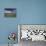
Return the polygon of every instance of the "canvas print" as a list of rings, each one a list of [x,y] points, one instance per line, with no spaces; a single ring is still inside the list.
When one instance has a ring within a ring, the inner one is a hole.
[[[16,8],[7,8],[3,9],[5,10],[4,16],[7,17],[16,17]]]

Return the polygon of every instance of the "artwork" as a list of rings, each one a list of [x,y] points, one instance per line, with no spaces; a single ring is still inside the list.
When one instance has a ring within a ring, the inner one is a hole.
[[[5,11],[4,16],[7,17],[16,17],[16,8],[5,8],[4,11]]]
[[[40,40],[45,41],[46,41],[46,25],[28,25],[24,24],[26,25],[19,25],[20,29],[19,32],[20,30],[20,40],[26,39],[27,40],[38,41],[42,41]]]

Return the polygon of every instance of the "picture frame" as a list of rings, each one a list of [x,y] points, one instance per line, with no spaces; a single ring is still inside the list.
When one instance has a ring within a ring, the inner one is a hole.
[[[7,17],[16,17],[16,8],[4,8],[4,16]]]

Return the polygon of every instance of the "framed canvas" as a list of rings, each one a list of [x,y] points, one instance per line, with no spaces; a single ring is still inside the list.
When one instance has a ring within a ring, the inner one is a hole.
[[[16,17],[16,8],[5,8],[4,11],[5,11],[4,14],[5,17]]]

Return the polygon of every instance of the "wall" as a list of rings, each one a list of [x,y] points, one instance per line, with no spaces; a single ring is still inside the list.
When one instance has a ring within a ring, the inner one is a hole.
[[[0,44],[3,43],[8,43],[8,41],[7,37],[10,31],[11,32],[12,31],[13,33],[13,31],[16,32],[17,32],[17,24],[46,24],[46,0],[0,0]],[[17,10],[17,17],[15,18],[5,18],[4,15],[4,8],[12,8],[10,7],[18,9]]]
[[[0,44],[5,44],[6,43],[7,45],[8,41],[8,34],[11,32],[16,32],[17,35],[17,24],[19,23],[18,19],[19,21],[19,16],[18,14],[16,18],[8,18],[4,17],[4,8],[16,8],[17,12],[18,10],[17,11],[18,7],[17,9],[18,5],[17,1],[13,0],[0,0]],[[17,40],[16,41],[17,43]]]
[[[46,0],[25,0],[23,1],[22,2],[22,7],[21,5],[22,9],[21,11],[22,11],[21,15],[22,13],[20,21],[21,24],[46,24]]]

